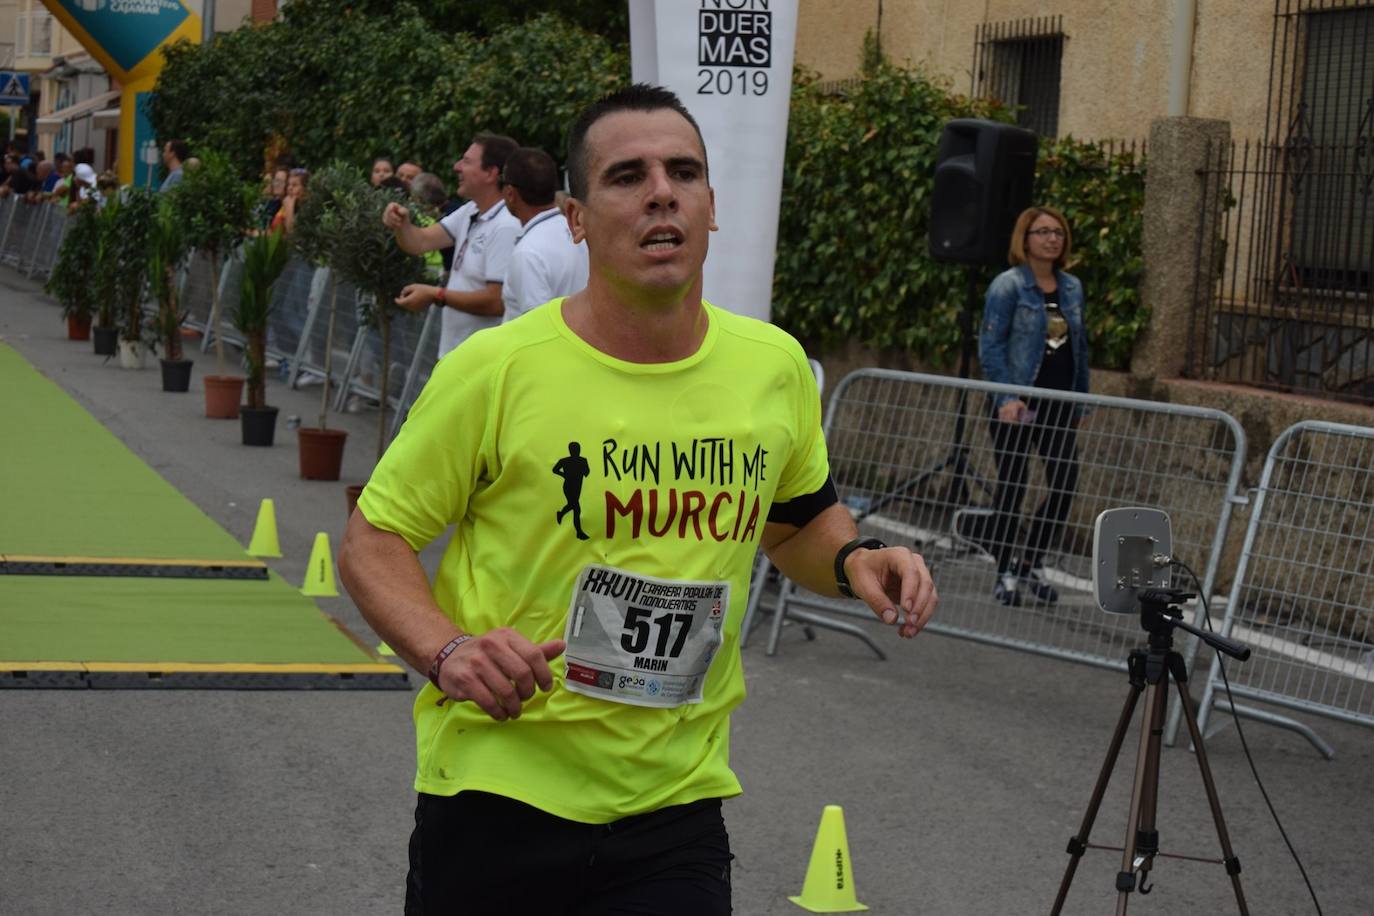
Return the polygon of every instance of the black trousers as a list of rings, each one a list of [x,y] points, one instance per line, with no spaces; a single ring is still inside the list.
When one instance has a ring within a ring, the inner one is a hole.
[[[731,913],[730,852],[719,799],[707,799],[597,826],[566,820],[511,799],[486,793],[465,791],[451,797],[419,794],[410,846],[410,872],[407,879],[406,916],[449,916],[453,914],[536,914],[555,916],[723,916]]]
[[[1035,411],[1035,419],[1026,423],[1002,422],[993,413],[988,422],[994,448],[998,477],[994,498],[994,517],[991,541],[999,573],[1014,572],[1019,558],[1022,566],[1038,566],[1044,553],[1058,535],[1068,514],[1076,488],[1079,470],[1076,443],[1077,430],[1072,420],[1075,405],[1059,402],[1027,403],[1027,409]],[[1024,552],[1019,552],[1020,508],[1026,489],[1026,468],[1031,447],[1035,448],[1044,463],[1048,493],[1035,512],[1024,545]]]

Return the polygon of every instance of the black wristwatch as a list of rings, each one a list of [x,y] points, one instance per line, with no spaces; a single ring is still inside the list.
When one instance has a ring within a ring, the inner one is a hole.
[[[869,537],[860,537],[848,542],[837,552],[834,562],[834,569],[837,588],[841,595],[847,598],[856,598],[844,569],[844,565],[847,558],[855,549],[882,549],[888,546],[877,538]]]

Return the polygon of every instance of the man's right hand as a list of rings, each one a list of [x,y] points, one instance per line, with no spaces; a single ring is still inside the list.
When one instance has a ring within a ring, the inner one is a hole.
[[[421,311],[437,301],[442,289],[428,284],[408,284],[403,289],[400,295],[395,298],[395,303],[401,308],[414,312]]]
[[[410,210],[394,201],[387,204],[382,217],[384,225],[393,231],[398,230],[411,223]]]
[[[548,662],[565,652],[566,644],[561,638],[536,645],[514,629],[499,628],[463,643],[444,662],[439,671],[439,685],[446,696],[461,701],[471,701],[496,721],[518,718],[524,701],[534,696],[536,687],[547,692],[553,688],[553,675]]]
[[[997,410],[997,415],[999,420],[1006,423],[1019,423],[1026,408],[1026,404],[1021,399],[1014,399],[1001,405]]]

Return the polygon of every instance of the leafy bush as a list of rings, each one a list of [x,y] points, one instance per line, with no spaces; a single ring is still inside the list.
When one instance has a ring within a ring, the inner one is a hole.
[[[1069,269],[1083,282],[1086,296],[1085,310],[1093,365],[1109,369],[1127,369],[1135,340],[1149,323],[1149,309],[1139,298],[1144,266],[1142,242],[1145,174],[1144,166],[1128,153],[1112,153],[1095,144],[1068,138],[1041,142],[1034,199],[1046,201],[1063,212],[1073,232],[1073,264]]]
[[[101,226],[97,207],[90,205],[79,208],[69,217],[51,274],[44,287],[45,291],[57,299],[63,310],[64,317],[89,317],[95,310],[98,285],[98,259]]]
[[[472,135],[481,130],[508,133],[561,159],[562,141],[573,112],[629,78],[629,56],[609,40],[547,15],[497,30],[489,39],[439,30],[410,3],[400,3],[380,14],[369,6],[295,1],[271,24],[228,32],[206,48],[182,42],[170,48],[148,112],[158,136],[184,136],[196,151],[204,147],[223,150],[243,179],[261,175],[269,152],[284,148],[299,162],[314,166],[340,159],[363,167],[379,154],[414,158],[441,175],[462,153]]]
[[[868,60],[863,77],[840,95],[822,92],[814,75],[799,71],[793,89],[774,287],[774,320],[820,352],[854,340],[874,350],[899,350],[939,365],[950,366],[960,349],[959,317],[967,295],[965,267],[935,262],[928,254],[928,219],[938,141],[944,122],[957,116],[1009,120],[1008,112],[993,101],[960,97],[923,73]],[[1034,200],[1063,209],[1073,228],[1078,263],[1073,269],[1084,282],[1088,297],[1087,318],[1095,366],[1124,368],[1136,335],[1147,321],[1139,301],[1143,174],[1127,157],[1109,157],[1092,144],[1063,140],[1042,142]],[[979,289],[985,288],[994,271],[983,269]]]
[[[995,113],[986,102],[958,97],[921,72],[871,63],[870,72],[840,96],[823,93],[813,74],[799,72],[794,82],[774,284],[774,321],[821,351],[854,339],[874,349],[901,349],[943,363],[959,349],[958,317],[966,296],[963,267],[934,262],[926,253],[931,186],[939,137],[944,122],[954,117],[986,117]]]

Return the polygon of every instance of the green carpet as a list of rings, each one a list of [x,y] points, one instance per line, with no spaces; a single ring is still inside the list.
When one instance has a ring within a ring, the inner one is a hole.
[[[3,388],[4,466],[0,479],[0,554],[211,559],[246,559],[243,547],[141,460],[55,384],[36,371],[13,349],[0,343],[0,384]]]
[[[407,687],[403,669],[379,660],[276,573],[262,580],[139,578],[135,577],[0,575],[0,686]],[[0,343],[0,383],[5,393],[0,415],[5,430],[0,479],[0,554],[250,561],[241,545],[130,451],[75,402],[7,346]]]

